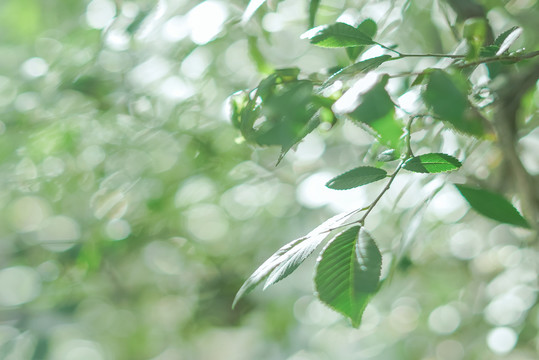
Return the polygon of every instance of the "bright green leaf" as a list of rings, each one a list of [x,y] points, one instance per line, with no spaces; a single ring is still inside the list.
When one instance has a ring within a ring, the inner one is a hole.
[[[367,184],[386,178],[387,173],[385,170],[374,167],[366,166],[355,168],[336,177],[327,182],[326,185],[329,188],[337,190],[343,190],[350,189]]]
[[[434,173],[445,172],[455,170],[462,166],[461,162],[455,158],[449,155],[441,153],[431,153],[413,157],[406,161],[406,162],[403,166],[404,169],[415,172],[422,173]]]
[[[530,228],[529,224],[526,220],[511,203],[499,194],[487,190],[459,184],[454,184],[462,195],[468,202],[472,208],[482,215],[497,221],[526,228]]]
[[[355,226],[339,234],[326,245],[318,259],[315,277],[315,284],[318,298],[327,305],[350,319],[354,328],[359,326],[363,312],[371,297],[378,289],[381,270],[381,254],[372,237],[361,227]]]
[[[319,26],[308,31],[301,35],[301,39],[308,39],[311,43],[321,47],[337,48],[342,47],[348,47],[370,45],[374,43],[371,37],[368,36],[356,28],[344,23],[337,23],[330,25],[325,25]]]

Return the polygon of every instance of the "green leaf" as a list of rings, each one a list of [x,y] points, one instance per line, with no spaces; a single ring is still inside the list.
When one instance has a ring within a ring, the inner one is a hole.
[[[305,236],[305,241],[302,242],[282,256],[282,260],[275,268],[269,276],[264,286],[264,289],[273,284],[283,279],[292,273],[319,245],[329,234],[333,229],[342,225],[349,217],[353,215],[356,211],[342,213],[327,220]]]
[[[422,155],[413,157],[406,161],[406,162],[403,166],[404,169],[414,172],[423,173],[434,173],[445,172],[455,170],[462,166],[461,162],[455,158],[449,155],[441,153],[430,153]]]
[[[334,104],[333,109],[336,114],[348,114],[351,119],[358,121],[369,126],[379,134],[382,143],[393,148],[398,148],[403,131],[401,125],[395,118],[395,112],[394,105],[389,95],[385,89],[388,79],[387,75],[385,75],[369,89],[362,94],[361,90],[364,86],[362,78],[351,88]]]
[[[377,30],[377,25],[375,21],[369,18],[365,20],[357,26],[357,29],[365,34],[371,38],[375,37]],[[350,47],[346,48],[347,55],[351,61],[355,61],[357,58],[366,48],[365,46],[359,46],[357,47]]]
[[[499,194],[487,190],[459,184],[455,184],[456,187],[472,208],[482,215],[499,222],[519,226],[525,228],[530,228],[529,224],[526,220],[511,203]]]
[[[485,134],[485,130],[480,118],[477,117],[470,104],[467,98],[468,86],[465,79],[459,73],[450,74],[441,70],[433,70],[430,74],[426,89],[422,95],[425,101],[441,119],[451,124],[455,129],[464,133],[480,137]]]
[[[355,168],[336,177],[327,182],[326,185],[329,188],[336,190],[343,190],[350,189],[367,184],[386,178],[387,173],[385,170],[374,167],[366,166]]]
[[[368,36],[354,27],[347,24],[339,22],[331,25],[324,25],[316,27],[308,31],[301,35],[301,39],[308,39],[313,44],[322,47],[336,48],[370,45],[374,43],[371,37]]]
[[[327,220],[313,230],[307,235],[294,240],[279,249],[259,267],[255,271],[245,282],[236,294],[232,307],[244,296],[255,288],[259,284],[271,274],[272,278],[269,277],[265,287],[284,278],[294,271],[316,248],[329,234],[332,229],[343,224],[352,215],[357,211],[350,212],[339,214]]]
[[[358,327],[364,310],[373,294],[377,291],[380,277],[382,260],[380,252],[372,237],[361,227],[355,226],[339,234],[326,245],[317,262],[315,278],[315,285],[318,298],[327,305],[350,319],[354,327]]]
[[[318,10],[320,4],[320,0],[310,0],[309,5],[309,28],[313,28],[314,27],[316,14]]]
[[[380,56],[364,60],[353,64],[339,70],[326,80],[322,86],[323,89],[326,88],[338,80],[347,79],[351,78],[359,74],[371,71],[377,68],[382,64],[392,58],[389,54]]]

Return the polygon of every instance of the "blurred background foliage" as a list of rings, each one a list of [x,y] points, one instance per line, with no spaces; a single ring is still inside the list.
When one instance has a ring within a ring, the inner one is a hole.
[[[275,168],[279,149],[253,149],[238,140],[238,133],[227,120],[225,99],[235,91],[256,86],[268,68],[298,66],[306,74],[348,64],[345,51],[316,48],[298,39],[308,24],[307,1],[269,1],[244,25],[240,21],[248,1],[122,0],[65,1],[3,0],[0,6],[0,359],[102,360],[253,359],[317,360],[338,359],[514,359],[536,359],[539,352],[538,269],[538,243],[531,232],[492,222],[472,212],[454,189],[438,177],[402,174],[366,223],[387,259],[398,256],[399,271],[366,310],[360,330],[353,329],[344,319],[325,308],[312,297],[312,260],[291,277],[266,292],[256,291],[231,310],[234,294],[251,271],[282,244],[305,233],[336,212],[363,206],[377,196],[379,185],[342,193],[322,187],[331,176],[374,158],[376,151],[368,134],[350,124],[337,124],[331,131],[321,129],[310,135]],[[461,24],[451,8],[441,1],[338,1],[322,1],[316,24],[372,18],[378,23],[380,40],[411,52],[450,52],[458,44],[446,22]],[[539,32],[539,2],[532,0],[480,1],[496,35],[514,25],[525,29],[517,46],[537,51]],[[518,115],[518,140],[521,159],[530,175],[539,176],[538,92],[536,84],[524,95]],[[491,143],[475,143],[461,171],[450,176],[463,183],[468,178],[501,188],[503,152]],[[414,133],[413,142],[454,154],[470,145],[470,139],[436,129]],[[436,65],[436,58],[388,63],[393,72]],[[417,92],[401,92],[398,83],[390,89],[394,97],[407,104],[417,101]],[[378,55],[375,48],[365,58]]]

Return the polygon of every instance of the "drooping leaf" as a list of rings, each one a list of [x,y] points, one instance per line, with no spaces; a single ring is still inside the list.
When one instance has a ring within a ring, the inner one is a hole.
[[[467,98],[468,87],[466,82],[459,73],[451,74],[444,71],[436,69],[430,73],[426,89],[422,95],[425,101],[441,119],[451,124],[455,129],[464,133],[480,137],[485,134],[485,129],[481,120],[473,110]]]
[[[386,178],[387,172],[384,170],[379,168],[367,166],[358,167],[351,170],[329,180],[326,184],[327,187],[336,190],[343,190],[350,189],[367,184]]]
[[[365,20],[357,26],[357,29],[365,34],[371,38],[375,37],[377,30],[377,25],[375,21],[369,18]],[[351,61],[355,61],[360,54],[366,49],[366,46],[358,46],[356,47],[350,47],[346,48],[347,55]]]
[[[497,221],[526,228],[531,228],[527,221],[509,201],[499,194],[491,191],[460,184],[454,184],[473,209],[484,216]]]
[[[329,234],[331,230],[344,224],[346,220],[357,211],[353,211],[351,212],[343,213],[335,216],[327,220],[305,236],[305,241],[302,242],[282,256],[282,260],[271,273],[264,285],[264,289],[273,284],[283,279],[292,273],[310,255]]]
[[[295,270],[308,255],[329,235],[330,231],[344,223],[350,217],[357,211],[350,212],[339,214],[327,220],[305,236],[298,238],[283,246],[278,250],[259,267],[255,271],[245,282],[236,294],[232,307],[245,295],[251,291],[274,271],[280,264],[287,263],[279,268],[275,282],[283,278]]]
[[[313,44],[322,47],[337,48],[370,45],[374,43],[372,38],[362,32],[353,26],[343,23],[338,23],[328,25],[322,25],[309,30],[300,36],[303,39],[308,39]]]
[[[523,31],[522,28],[518,27],[514,27],[508,32],[503,33],[496,41],[499,41],[500,37],[504,36],[503,42],[501,42],[499,50],[496,52],[496,56],[498,56],[502,54],[507,51],[514,42],[519,38]]]
[[[300,243],[306,240],[306,237],[295,239],[295,240],[285,245],[278,250],[259,267],[255,271],[244,283],[237,293],[233,302],[232,307],[235,307],[236,304],[243,296],[251,291],[266,278],[273,269],[282,261],[281,256],[296,246]]]
[[[254,14],[266,1],[267,0],[250,0],[250,1],[245,10],[242,16],[242,22],[245,23],[249,21]]]
[[[446,154],[440,153],[429,153],[422,155],[413,157],[406,161],[406,162],[403,166],[404,169],[414,172],[423,173],[433,173],[446,172],[458,169],[462,166],[461,162],[457,159],[452,156]]]
[[[351,78],[359,74],[368,72],[377,68],[382,64],[392,58],[389,54],[376,57],[372,58],[361,61],[341,69],[332,75],[322,86],[322,88],[326,88],[338,80],[347,79]]]
[[[358,80],[333,106],[334,112],[338,114],[346,114],[352,119],[363,123],[369,126],[379,134],[381,142],[393,148],[397,148],[400,144],[400,138],[403,132],[401,124],[395,119],[395,114],[394,103],[385,89],[388,79],[387,75],[378,80],[372,87],[365,92],[361,92],[364,86],[363,79]]]
[[[326,245],[317,261],[315,280],[315,285],[318,298],[327,305],[350,319],[354,327],[358,327],[364,310],[373,294],[377,291],[380,277],[382,260],[380,252],[372,237],[361,227],[355,226],[337,235]]]
[[[310,0],[309,5],[309,24],[308,22],[309,28],[313,28],[315,24],[315,20],[316,14],[318,10],[320,4],[320,0]]]

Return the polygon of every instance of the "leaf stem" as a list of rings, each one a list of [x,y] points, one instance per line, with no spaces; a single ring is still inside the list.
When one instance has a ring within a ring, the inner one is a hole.
[[[356,222],[362,225],[360,226],[364,226],[364,223],[366,218],[383,196],[389,189],[396,176],[404,164],[407,159],[405,157],[399,164],[393,173],[391,174],[390,179],[386,185],[378,195],[374,201],[368,206],[368,208],[362,218]]]
[[[407,151],[405,155],[393,173],[389,177],[390,179],[386,185],[371,204],[365,208],[366,210],[365,214],[356,222],[363,226],[366,219],[369,214],[387,191],[388,191],[397,175],[402,168],[405,163],[409,158],[413,157],[411,146],[411,127],[414,120],[418,117],[425,116],[423,115],[411,116],[406,127],[406,133],[405,140]]]
[[[467,63],[457,65],[457,67],[461,69],[464,68],[471,67],[482,64],[487,63],[498,61],[519,61],[532,58],[539,56],[539,50],[528,53],[525,53],[521,55],[504,55],[485,58],[474,61]]]

